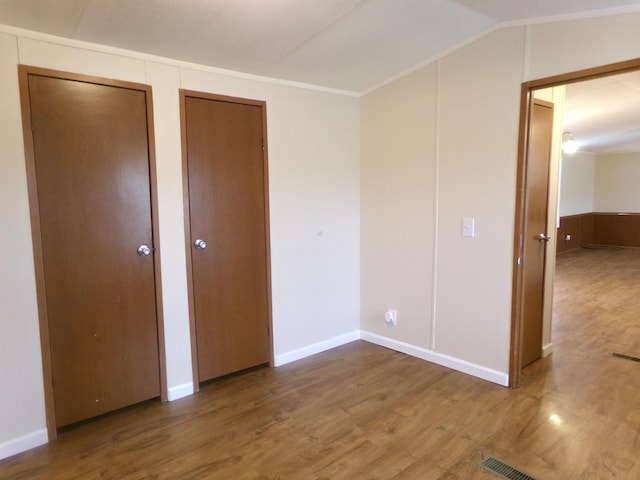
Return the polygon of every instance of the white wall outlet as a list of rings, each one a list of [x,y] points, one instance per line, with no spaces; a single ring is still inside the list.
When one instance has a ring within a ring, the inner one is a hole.
[[[397,324],[397,317],[398,313],[397,310],[391,309],[386,309],[384,317],[386,322],[388,326],[396,326]]]

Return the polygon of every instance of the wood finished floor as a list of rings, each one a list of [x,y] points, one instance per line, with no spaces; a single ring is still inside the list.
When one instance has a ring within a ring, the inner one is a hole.
[[[562,254],[558,260],[554,331],[554,354],[525,368],[523,387],[511,390],[386,349],[360,341],[275,369],[262,369],[205,386],[199,394],[167,404],[153,402],[122,411],[62,433],[56,442],[0,462],[0,479],[350,479],[404,479],[437,480],[498,479],[477,466],[486,456],[494,456],[540,479],[640,479],[640,363],[610,357],[611,351],[640,356],[640,248],[615,251],[581,250]]]

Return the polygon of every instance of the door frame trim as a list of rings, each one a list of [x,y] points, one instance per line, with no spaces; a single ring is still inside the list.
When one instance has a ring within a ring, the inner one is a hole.
[[[526,176],[529,130],[529,122],[531,103],[534,90],[565,85],[598,78],[640,70],[640,58],[543,78],[521,83],[517,171],[515,223],[514,222],[512,289],[511,323],[509,375],[509,388],[516,388],[520,386],[522,368],[521,363],[523,282],[523,270],[517,263],[523,252],[520,239],[524,234],[525,206],[525,197],[527,185]],[[545,301],[551,300],[545,297]]]
[[[163,309],[161,279],[160,241],[158,219],[157,168],[156,164],[152,98],[152,87],[147,85],[49,69],[20,64],[18,68],[19,86],[27,183],[34,261],[34,267],[42,360],[46,424],[49,441],[57,439],[57,429],[55,413],[48,314],[47,310],[43,252],[41,237],[40,216],[37,191],[35,156],[31,126],[31,114],[28,78],[30,74],[140,91],[145,92],[147,124],[147,137],[149,161],[151,214],[153,243],[155,302],[158,345],[160,392],[161,401],[166,402],[168,397]]]
[[[189,192],[186,117],[186,97],[260,107],[262,115],[263,159],[264,206],[266,261],[267,310],[269,337],[269,367],[275,366],[274,356],[271,268],[269,187],[267,125],[266,101],[235,97],[184,89],[179,89],[182,161],[183,199],[187,281],[188,303],[190,330],[192,373],[194,393],[199,391],[200,381],[196,333],[195,304],[193,282],[192,253],[190,218]]]

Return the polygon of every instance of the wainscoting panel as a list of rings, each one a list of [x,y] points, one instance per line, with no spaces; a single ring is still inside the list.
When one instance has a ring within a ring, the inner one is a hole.
[[[557,231],[558,238],[557,245],[557,254],[586,246],[611,246],[640,247],[640,213],[596,212],[561,217],[560,226]]]
[[[561,217],[560,222],[560,226],[557,231],[557,253],[560,253],[582,247],[593,243],[593,218],[591,213],[575,215]]]
[[[593,213],[593,244],[598,245],[624,246],[631,247],[640,247],[640,214],[636,213]]]

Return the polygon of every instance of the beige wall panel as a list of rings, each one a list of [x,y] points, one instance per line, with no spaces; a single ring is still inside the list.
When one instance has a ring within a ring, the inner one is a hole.
[[[592,18],[571,21],[537,24],[530,27],[529,63],[526,74],[526,80],[533,80],[640,57],[640,13]]]
[[[441,61],[440,140],[437,267],[435,337],[435,351],[503,372],[508,370],[511,300],[512,247],[515,206],[515,188],[520,92],[524,28],[511,28],[498,31],[446,57]],[[466,217],[475,218],[475,238],[464,238],[461,234],[461,220]]]
[[[158,207],[161,214],[159,227],[161,252],[163,307],[167,372],[167,383],[170,387],[169,398],[179,395],[183,388],[189,389],[189,385],[192,381],[186,267],[184,224],[180,127],[179,108],[180,71],[178,67],[149,61],[147,65],[147,80],[153,87],[154,126],[155,132],[158,199]]]
[[[624,153],[601,154],[596,157],[595,166],[595,189],[594,212],[609,212],[636,213],[640,212],[640,152],[628,152]]]
[[[125,56],[124,54],[110,53],[113,49],[108,49],[97,51],[88,47],[84,48],[24,37],[18,37],[19,47],[19,60],[22,64],[81,74],[139,83],[146,83],[145,64],[144,60]]]
[[[435,205],[437,86],[437,65],[431,65],[362,98],[362,134],[361,186],[362,194],[361,223],[361,301],[362,307],[361,326],[363,330],[424,348],[430,348],[433,287]],[[398,323],[396,327],[388,327],[383,319],[386,308],[398,310]]]
[[[0,446],[5,442],[27,435],[41,435],[45,425],[44,395],[40,348],[39,330],[27,188],[18,83],[16,37],[0,34],[0,136],[0,381],[4,394],[0,396]]]
[[[595,175],[596,155],[591,153],[579,151],[572,155],[563,155],[562,161],[560,193],[559,208],[560,216],[565,216],[586,213],[590,213],[594,211],[595,189]]]

